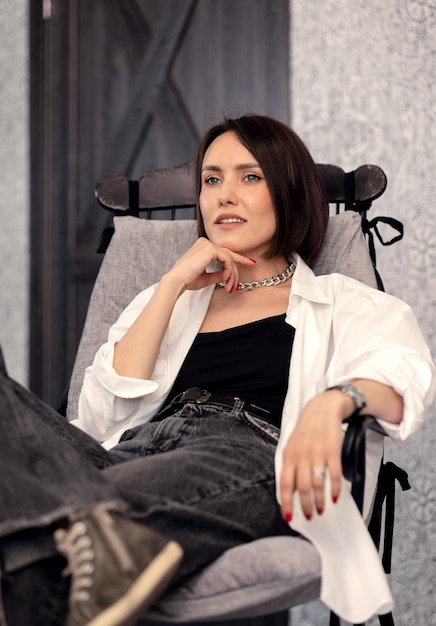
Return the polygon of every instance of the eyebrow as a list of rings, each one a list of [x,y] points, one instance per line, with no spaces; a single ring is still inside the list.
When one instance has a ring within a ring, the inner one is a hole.
[[[252,163],[244,163],[240,164],[235,167],[236,170],[242,170],[256,168],[261,169],[258,163],[254,162],[250,162]],[[202,168],[202,171],[215,171],[219,172],[223,170],[219,166],[211,165],[207,165]]]

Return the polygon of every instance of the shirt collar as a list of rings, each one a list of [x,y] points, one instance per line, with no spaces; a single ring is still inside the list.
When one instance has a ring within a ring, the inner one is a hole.
[[[296,269],[292,279],[292,282],[290,298],[290,304],[292,304],[293,300],[302,298],[323,304],[328,304],[332,301],[326,294],[317,278],[312,270],[296,252],[291,255],[296,263]]]

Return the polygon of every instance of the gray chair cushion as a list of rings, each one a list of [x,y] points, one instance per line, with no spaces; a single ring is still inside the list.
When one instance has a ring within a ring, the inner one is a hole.
[[[221,557],[184,585],[166,593],[147,615],[147,619],[140,622],[145,626],[149,620],[166,622],[170,623],[203,619],[226,619],[273,614],[310,601],[319,597],[321,564],[319,556],[312,544],[300,537],[270,537],[230,549]]]
[[[179,622],[249,617],[276,612],[318,597],[320,585],[320,562],[316,550],[304,539],[292,537],[271,537],[237,547],[230,550],[186,584],[164,595],[148,617],[158,621]],[[110,325],[115,322],[122,310],[140,290],[158,281],[160,277],[193,242],[196,236],[196,223],[191,220],[169,221],[152,221],[125,216],[114,218],[115,232],[107,251],[94,287],[71,379],[68,403],[68,419],[74,419],[77,415],[78,399],[85,369],[92,361],[99,346],[105,342]],[[325,244],[313,268],[316,274],[339,272],[376,287],[374,271],[360,225],[360,216],[350,211],[330,218]]]
[[[196,235],[196,223],[192,220],[169,221],[140,219],[128,216],[114,218],[115,231],[105,255],[92,292],[87,314],[72,373],[68,397],[67,416],[69,420],[77,418],[78,400],[86,367],[91,364],[98,349],[107,339],[109,328],[115,322],[122,311],[138,292],[155,283],[194,242]]]

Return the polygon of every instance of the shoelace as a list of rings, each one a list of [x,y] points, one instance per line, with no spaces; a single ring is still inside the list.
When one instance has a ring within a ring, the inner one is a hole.
[[[95,553],[92,546],[91,538],[88,536],[86,524],[82,522],[76,522],[69,530],[59,529],[55,530],[55,537],[59,551],[67,558],[68,562],[67,566],[62,572],[64,576],[71,575],[70,601],[74,603],[81,603],[88,602],[90,598],[90,590],[93,584],[93,576],[95,569]]]
[[[67,558],[68,563],[62,574],[66,576],[71,575],[71,602],[87,602],[90,598],[90,590],[93,584],[93,575],[95,571],[95,562],[96,554],[85,522],[79,521],[72,525],[70,529],[58,529],[54,532],[59,551]],[[112,517],[102,506],[93,510],[93,516],[98,522],[98,528],[105,540],[106,548],[111,550],[121,570],[125,572],[133,571],[134,565],[128,551],[119,536]]]

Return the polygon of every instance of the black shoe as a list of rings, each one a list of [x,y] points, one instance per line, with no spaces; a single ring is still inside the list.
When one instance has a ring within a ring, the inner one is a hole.
[[[67,529],[55,530],[55,539],[58,549],[69,561],[64,573],[71,576],[69,611],[66,626],[124,626],[135,623],[169,585],[182,559],[183,551],[177,543],[168,540],[154,531],[118,513],[111,512],[100,506],[79,518]]]
[[[10,573],[3,572],[1,590],[3,598],[5,623],[9,626],[64,626],[68,608],[69,587],[68,580],[61,576],[62,570],[65,566],[65,559],[58,555],[28,565]],[[4,623],[0,620],[0,625]]]

